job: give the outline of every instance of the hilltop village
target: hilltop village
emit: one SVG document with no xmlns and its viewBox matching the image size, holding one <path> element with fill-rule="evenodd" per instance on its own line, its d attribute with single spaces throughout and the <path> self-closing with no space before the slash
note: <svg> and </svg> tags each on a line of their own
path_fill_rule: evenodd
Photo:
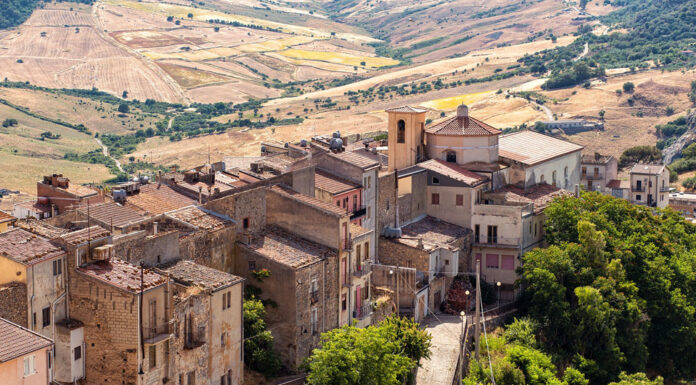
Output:
<svg viewBox="0 0 696 385">
<path fill-rule="evenodd" d="M 426 109 L 406 106 L 388 110 L 387 140 L 342 137 L 340 133 L 289 143 L 264 143 L 258 157 L 230 158 L 182 172 L 168 172 L 132 180 L 107 190 L 73 184 L 67 175 L 47 175 L 37 183 L 36 200 L 16 204 L 12 214 L 0 212 L 0 336 L 13 342 L 0 350 L 0 363 L 16 362 L 22 373 L 62 384 L 240 384 L 244 382 L 244 341 L 255 336 L 243 335 L 245 290 L 251 288 L 268 303 L 266 321 L 283 366 L 295 372 L 320 343 L 321 333 L 350 324 L 365 328 L 397 313 L 423 322 L 429 314 L 447 311 L 470 297 L 460 298 L 453 288 L 459 277 L 471 275 L 479 263 L 481 280 L 497 288 L 498 304 L 512 302 L 520 290 L 515 284 L 522 254 L 545 245 L 545 208 L 555 198 L 580 194 L 580 190 L 598 191 L 652 207 L 666 207 L 669 201 L 669 170 L 663 165 L 634 165 L 628 182 L 617 179 L 617 159 L 599 154 L 582 154 L 584 147 L 528 130 L 507 134 L 473 117 L 462 104 L 454 116 L 426 126 Z"/>
</svg>

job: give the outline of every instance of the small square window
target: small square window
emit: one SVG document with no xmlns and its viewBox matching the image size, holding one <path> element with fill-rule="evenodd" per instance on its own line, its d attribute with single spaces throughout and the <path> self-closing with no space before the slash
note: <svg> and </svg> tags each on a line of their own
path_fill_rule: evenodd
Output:
<svg viewBox="0 0 696 385">
<path fill-rule="evenodd" d="M 249 228 L 250 224 L 249 222 L 249 218 L 248 217 L 243 219 L 243 229 L 245 229 L 245 230 Z"/>
<path fill-rule="evenodd" d="M 463 195 L 461 194 L 457 194 L 456 197 L 456 205 L 459 206 L 463 206 Z"/>
<path fill-rule="evenodd" d="M 433 193 L 431 199 L 431 204 L 434 205 L 439 205 L 439 194 L 437 193 Z"/>
<path fill-rule="evenodd" d="M 42 326 L 45 327 L 49 326 L 51 323 L 51 314 L 50 307 L 47 307 L 42 310 Z"/>
<path fill-rule="evenodd" d="M 435 184 L 439 184 L 440 182 L 438 177 L 433 177 L 432 179 L 432 183 Z"/>
<path fill-rule="evenodd" d="M 256 265 L 255 261 L 250 261 L 248 262 L 249 270 L 256 270 Z"/>
</svg>

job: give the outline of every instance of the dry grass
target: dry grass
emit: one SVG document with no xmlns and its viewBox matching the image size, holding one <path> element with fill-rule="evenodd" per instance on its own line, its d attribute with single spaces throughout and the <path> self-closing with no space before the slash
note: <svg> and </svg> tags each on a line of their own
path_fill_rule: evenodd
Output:
<svg viewBox="0 0 696 385">
<path fill-rule="evenodd" d="M 359 56 L 338 52 L 331 52 L 313 51 L 297 49 L 288 49 L 279 52 L 280 55 L 292 58 L 327 62 L 351 66 L 356 66 L 373 68 L 377 68 L 387 66 L 392 66 L 400 63 L 393 59 L 381 57 Z"/>
<path fill-rule="evenodd" d="M 162 68 L 183 87 L 188 89 L 212 84 L 226 82 L 230 80 L 228 77 L 217 74 L 211 72 L 203 71 L 172 64 L 159 63 L 158 65 Z"/>
</svg>

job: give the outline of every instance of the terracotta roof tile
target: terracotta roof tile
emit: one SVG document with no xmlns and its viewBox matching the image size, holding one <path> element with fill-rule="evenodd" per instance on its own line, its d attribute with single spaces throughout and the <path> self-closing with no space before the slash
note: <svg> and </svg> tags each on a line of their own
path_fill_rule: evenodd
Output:
<svg viewBox="0 0 696 385">
<path fill-rule="evenodd" d="M 58 257 L 64 256 L 65 252 L 60 248 L 51 244 L 48 240 L 20 228 L 15 228 L 0 234 L 0 255 L 22 264 L 27 265 L 31 265 Z"/>
<path fill-rule="evenodd" d="M 30 353 L 40 350 L 53 345 L 51 340 L 7 320 L 0 318 L 0 340 L 3 342 L 0 345 L 0 362 L 4 363 L 23 356 Z"/>
<path fill-rule="evenodd" d="M 291 234 L 279 228 L 272 226 L 265 228 L 261 235 L 254 238 L 249 245 L 241 244 L 245 247 L 261 255 L 274 261 L 295 269 L 300 268 L 321 261 L 329 255 L 336 255 L 335 250 Z"/>
<path fill-rule="evenodd" d="M 379 165 L 379 162 L 375 159 L 364 155 L 359 152 L 355 151 L 345 151 L 343 152 L 333 153 L 329 153 L 329 156 L 339 159 L 345 162 L 356 166 L 365 169 L 377 166 Z M 318 165 L 321 166 L 321 164 Z"/>
<path fill-rule="evenodd" d="M 141 186 L 139 193 L 127 197 L 126 206 L 134 207 L 154 215 L 160 214 L 194 204 L 194 200 L 174 190 L 170 187 L 164 184 L 153 183 Z"/>
<path fill-rule="evenodd" d="M 470 171 L 463 168 L 454 163 L 450 163 L 437 159 L 433 159 L 428 161 L 417 164 L 417 166 L 445 176 L 466 184 L 470 186 L 475 186 L 485 182 L 488 178 L 475 173 L 475 172 Z"/>
<path fill-rule="evenodd" d="M 15 221 L 17 218 L 9 214 L 2 211 L 0 211 L 0 223 L 10 222 L 11 221 Z"/>
<path fill-rule="evenodd" d="M 221 215 L 217 215 L 195 206 L 190 206 L 165 213 L 168 216 L 183 222 L 188 223 L 199 228 L 209 230 L 214 230 L 222 228 L 232 223 L 232 220 Z"/>
<path fill-rule="evenodd" d="M 133 293 L 139 293 L 141 288 L 141 268 L 124 261 L 117 258 L 113 258 L 108 261 L 101 261 L 77 268 L 77 271 L 91 277 L 110 285 Z M 146 268 L 143 273 L 142 285 L 143 291 L 163 284 L 167 281 L 166 277 L 151 271 Z"/>
<path fill-rule="evenodd" d="M 525 203 L 534 203 L 534 213 L 541 213 L 555 198 L 565 196 L 572 196 L 572 193 L 566 190 L 546 184 L 539 184 L 525 190 L 515 186 L 509 185 L 491 192 L 492 193 L 504 193 L 506 202 Z"/>
<path fill-rule="evenodd" d="M 90 218 L 107 225 L 113 224 L 116 227 L 121 227 L 133 223 L 139 222 L 148 218 L 148 216 L 146 216 L 133 209 L 114 202 L 105 203 L 90 205 L 89 209 L 83 205 L 77 211 L 86 216 L 89 213 Z"/>
<path fill-rule="evenodd" d="M 427 248 L 446 247 L 458 239 L 465 236 L 470 231 L 464 228 L 435 218 L 428 216 L 418 221 L 402 227 L 402 237 L 395 241 L 406 244 L 413 247 L 417 246 L 421 238 L 423 245 Z"/>
<path fill-rule="evenodd" d="M 630 174 L 647 174 L 652 175 L 661 174 L 666 166 L 662 165 L 641 164 L 637 164 L 632 167 Z"/>
<path fill-rule="evenodd" d="M 501 136 L 499 140 L 499 156 L 528 165 L 534 165 L 564 155 L 582 150 L 582 146 L 528 130 L 524 130 L 512 134 Z"/>
<path fill-rule="evenodd" d="M 351 223 L 350 226 L 350 234 L 353 239 L 354 239 L 361 236 L 371 232 L 372 230 L 367 229 L 361 226 Z"/>
<path fill-rule="evenodd" d="M 83 229 L 65 234 L 61 236 L 62 241 L 69 245 L 79 245 L 89 241 L 91 241 L 109 236 L 110 232 L 103 228 L 95 225 L 88 228 Z"/>
<path fill-rule="evenodd" d="M 187 260 L 179 260 L 173 264 L 161 266 L 160 270 L 166 273 L 176 281 L 188 285 L 198 286 L 205 289 L 215 290 L 221 288 L 230 286 L 242 282 L 243 278 Z"/>
<path fill-rule="evenodd" d="M 318 168 L 315 171 L 315 188 L 326 191 L 331 194 L 338 194 L 343 193 L 360 188 L 361 186 L 359 185 L 339 177 L 333 174 Z"/>
<path fill-rule="evenodd" d="M 581 162 L 584 164 L 594 164 L 603 165 L 607 163 L 612 159 L 613 159 L 613 156 L 609 155 L 602 155 L 596 154 L 600 156 L 598 156 L 590 154 L 583 154 L 582 157 Z"/>
<path fill-rule="evenodd" d="M 71 232 L 67 229 L 61 228 L 50 225 L 44 221 L 41 221 L 35 218 L 31 217 L 26 219 L 21 219 L 15 222 L 15 226 L 48 239 L 54 239 L 58 238 L 62 235 Z"/>
<path fill-rule="evenodd" d="M 425 129 L 427 133 L 439 135 L 468 136 L 483 136 L 498 135 L 503 132 L 479 120 L 469 116 L 456 116 L 435 124 Z"/>
<path fill-rule="evenodd" d="M 400 107 L 392 108 L 384 110 L 387 112 L 408 113 L 422 113 L 427 111 L 427 109 L 419 107 L 403 106 Z"/>
<path fill-rule="evenodd" d="M 349 215 L 345 210 L 338 207 L 333 204 L 299 193 L 285 186 L 279 185 L 274 185 L 269 190 L 283 196 L 294 200 L 309 206 L 311 206 L 337 216 L 341 217 Z"/>
</svg>

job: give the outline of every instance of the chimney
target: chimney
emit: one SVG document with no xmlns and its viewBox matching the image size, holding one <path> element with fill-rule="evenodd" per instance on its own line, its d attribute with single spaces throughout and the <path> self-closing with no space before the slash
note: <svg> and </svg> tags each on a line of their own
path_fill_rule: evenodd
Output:
<svg viewBox="0 0 696 385">
<path fill-rule="evenodd" d="M 158 184 L 158 189 L 161 185 L 162 172 L 160 169 L 158 172 L 157 180 Z"/>
<path fill-rule="evenodd" d="M 158 222 L 154 221 L 156 222 L 153 222 L 153 233 L 154 235 L 158 234 Z"/>
<path fill-rule="evenodd" d="M 423 241 L 422 237 L 419 237 L 418 240 L 418 248 L 422 249 L 424 248 Z"/>
<path fill-rule="evenodd" d="M 464 104 L 462 104 L 457 107 L 457 117 L 460 118 L 464 118 L 468 117 L 469 113 L 468 112 L 468 107 Z"/>
<path fill-rule="evenodd" d="M 55 204 L 51 204 L 51 217 L 55 217 L 56 215 L 56 208 Z"/>
</svg>

